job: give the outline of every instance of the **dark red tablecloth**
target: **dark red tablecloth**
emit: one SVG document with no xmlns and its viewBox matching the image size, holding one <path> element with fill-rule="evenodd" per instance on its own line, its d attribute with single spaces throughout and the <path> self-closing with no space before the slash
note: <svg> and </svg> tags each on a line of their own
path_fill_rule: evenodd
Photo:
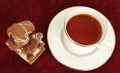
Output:
<svg viewBox="0 0 120 73">
<path fill-rule="evenodd" d="M 0 73 L 120 73 L 120 0 L 0 0 Z M 47 41 L 47 30 L 50 22 L 55 15 L 62 10 L 69 7 L 74 6 L 88 6 L 93 8 L 99 11 L 105 15 L 110 21 L 111 22 L 116 34 L 116 44 L 114 52 L 112 56 L 108 61 L 107 63 L 106 63 L 101 67 L 97 69 L 90 71 L 86 72 L 73 70 L 69 68 L 64 66 L 57 61 L 52 55 L 49 49 Z M 43 39 L 46 43 L 45 48 L 46 46 L 46 51 L 41 55 L 33 65 L 30 65 L 21 58 L 16 54 L 8 49 L 8 48 L 5 44 L 5 42 L 7 39 L 6 29 L 13 23 L 22 21 L 25 20 L 29 20 L 33 22 L 36 28 L 36 31 L 39 31 L 43 33 L 44 35 L 44 39 Z M 54 34 L 53 35 L 54 37 Z"/>
</svg>

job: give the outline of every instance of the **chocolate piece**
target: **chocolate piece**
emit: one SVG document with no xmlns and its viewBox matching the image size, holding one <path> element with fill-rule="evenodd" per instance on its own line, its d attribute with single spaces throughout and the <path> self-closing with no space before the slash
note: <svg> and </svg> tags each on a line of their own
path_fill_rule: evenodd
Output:
<svg viewBox="0 0 120 73">
<path fill-rule="evenodd" d="M 9 37 L 7 41 L 8 42 L 6 42 L 10 49 L 11 50 L 16 51 L 17 50 L 17 46 L 14 42 L 12 37 Z"/>
<path fill-rule="evenodd" d="M 26 48 L 22 51 L 27 54 L 31 54 L 36 50 L 38 43 L 39 42 L 35 39 L 32 39 L 28 44 L 23 47 L 24 48 Z"/>
<path fill-rule="evenodd" d="M 45 49 L 44 47 L 45 43 L 42 41 L 43 35 L 43 34 L 39 32 L 37 33 L 35 33 L 35 29 L 33 25 L 30 21 L 24 21 L 16 24 L 14 24 L 7 29 L 7 33 L 9 37 L 6 43 L 6 44 L 10 49 L 11 50 L 15 52 L 26 61 L 30 64 L 31 64 L 43 53 Z"/>
<path fill-rule="evenodd" d="M 21 47 L 25 45 L 29 42 L 30 38 L 29 39 L 30 34 L 34 32 L 35 31 L 35 27 L 33 25 L 30 21 L 25 21 L 18 23 L 14 24 L 7 29 L 7 33 L 9 33 L 8 37 L 9 36 L 13 36 L 12 37 L 17 46 Z"/>
</svg>

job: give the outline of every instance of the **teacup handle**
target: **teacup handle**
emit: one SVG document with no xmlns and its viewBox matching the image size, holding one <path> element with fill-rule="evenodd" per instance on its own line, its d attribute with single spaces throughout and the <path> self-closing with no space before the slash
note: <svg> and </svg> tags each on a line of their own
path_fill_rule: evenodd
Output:
<svg viewBox="0 0 120 73">
<path fill-rule="evenodd" d="M 103 49 L 110 50 L 112 51 L 113 49 L 109 46 L 113 44 L 110 43 L 112 42 L 108 40 L 104 40 L 104 42 L 99 43 L 97 47 L 95 48 L 101 49 L 99 48 Z"/>
</svg>

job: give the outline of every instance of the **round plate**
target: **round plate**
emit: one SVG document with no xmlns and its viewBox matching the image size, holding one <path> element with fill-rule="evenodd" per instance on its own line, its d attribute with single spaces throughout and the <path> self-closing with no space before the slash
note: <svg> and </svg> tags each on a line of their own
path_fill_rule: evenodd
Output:
<svg viewBox="0 0 120 73">
<path fill-rule="evenodd" d="M 86 71 L 95 69 L 101 66 L 107 62 L 107 61 L 111 56 L 113 52 L 115 45 L 115 34 L 112 26 L 111 25 L 111 24 L 108 19 L 104 16 L 103 17 L 105 21 L 106 19 L 108 29 L 106 30 L 108 31 L 105 38 L 106 39 L 110 42 L 107 42 L 103 40 L 102 42 L 108 45 L 111 49 L 99 48 L 93 52 L 89 54 L 80 56 L 75 55 L 66 50 L 66 48 L 64 46 L 62 36 L 62 32 L 64 24 L 65 17 L 69 14 L 67 13 L 69 13 L 75 9 L 82 7 L 83 6 L 77 6 L 75 7 L 71 7 L 63 10 L 56 15 L 52 20 L 50 24 L 48 29 L 47 38 L 50 50 L 52 54 L 55 58 L 58 61 L 62 64 L 66 66 L 74 69 Z"/>
</svg>

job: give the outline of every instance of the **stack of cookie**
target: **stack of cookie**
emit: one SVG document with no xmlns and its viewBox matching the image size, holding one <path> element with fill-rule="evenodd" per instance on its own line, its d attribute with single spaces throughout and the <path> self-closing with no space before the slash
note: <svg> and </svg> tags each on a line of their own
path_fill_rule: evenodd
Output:
<svg viewBox="0 0 120 73">
<path fill-rule="evenodd" d="M 45 43 L 42 41 L 43 35 L 41 32 L 35 33 L 35 28 L 33 24 L 29 21 L 24 21 L 14 24 L 7 29 L 7 33 L 9 38 L 8 39 L 6 43 L 6 44 L 10 49 L 11 50 L 15 52 L 26 61 L 30 64 L 31 64 L 42 54 L 45 49 L 44 47 Z"/>
</svg>

